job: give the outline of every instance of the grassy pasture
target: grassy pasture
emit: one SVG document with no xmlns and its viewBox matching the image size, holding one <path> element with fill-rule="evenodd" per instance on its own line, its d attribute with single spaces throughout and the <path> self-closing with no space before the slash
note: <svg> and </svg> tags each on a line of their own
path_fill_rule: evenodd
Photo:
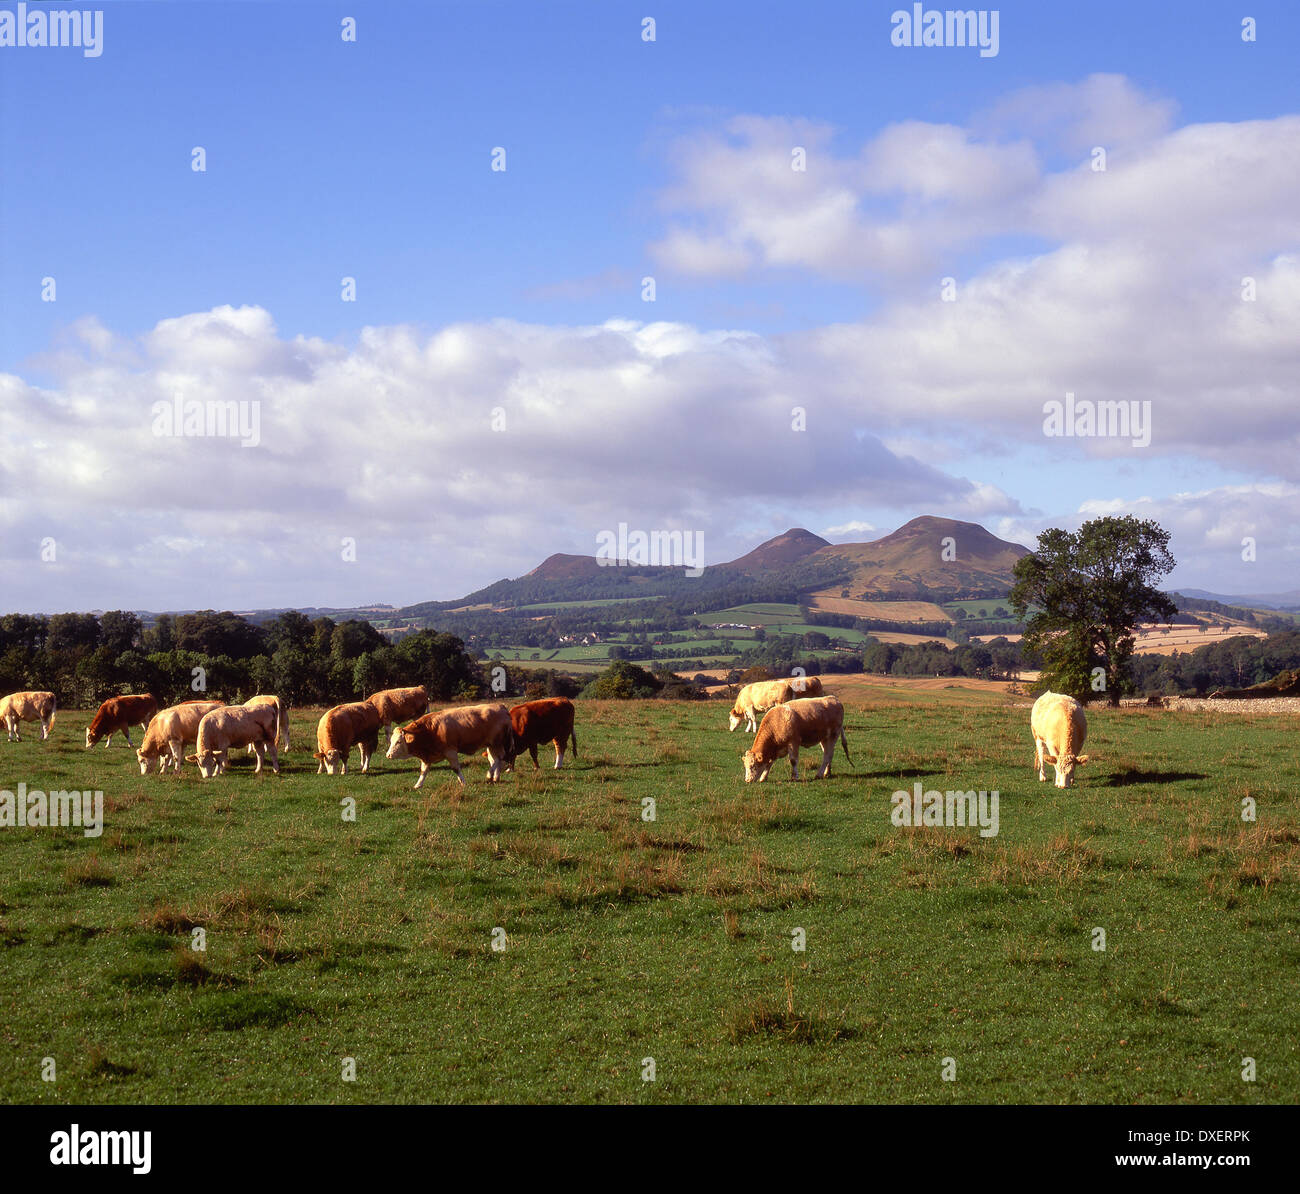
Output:
<svg viewBox="0 0 1300 1194">
<path fill-rule="evenodd" d="M 801 616 L 799 606 L 785 603 L 751 603 L 705 613 L 698 615 L 700 621 L 707 625 L 730 622 L 751 625 L 759 625 L 770 626 L 799 621 Z"/>
<path fill-rule="evenodd" d="M 242 757 L 225 778 L 139 777 L 123 743 L 87 752 L 79 743 L 88 715 L 61 710 L 51 742 L 0 743 L 0 787 L 101 788 L 106 798 L 104 835 L 92 840 L 75 829 L 0 828 L 0 1100 L 11 1102 L 697 1101 L 1296 1102 L 1300 1089 L 1295 1033 L 1300 818 L 1292 723 L 1271 715 L 1092 710 L 1088 765 L 1070 791 L 1036 783 L 1025 708 L 977 690 L 844 691 L 852 768 L 838 755 L 832 780 L 792 784 L 784 760 L 766 785 L 746 787 L 723 703 L 580 702 L 574 769 L 534 773 L 527 759 L 495 789 L 475 762 L 463 792 L 444 768 L 413 793 L 414 764 L 379 759 L 371 776 L 318 777 L 305 745 L 314 740 L 314 711 L 295 711 L 284 773 L 254 777 Z M 1000 835 L 987 840 L 972 829 L 899 829 L 889 822 L 890 793 L 916 783 L 1000 791 Z M 1241 1081 L 1242 1057 L 1256 1058 L 1258 1081 Z M 1258 801 L 1258 821 L 1239 819 L 1244 796 Z M 207 952 L 189 949 L 195 926 L 207 930 Z M 356 1058 L 356 1082 L 341 1081 L 343 1057 Z M 40 1080 L 44 1057 L 55 1058 L 57 1082 Z M 356 797 L 356 821 L 340 818 L 343 797 Z M 956 1059 L 956 1082 L 940 1080 L 943 1058 Z M 643 799 L 657 801 L 657 820 L 641 820 Z M 791 950 L 793 928 L 805 929 L 806 951 Z M 1106 952 L 1093 950 L 1093 928 L 1106 929 Z M 646 1057 L 655 1058 L 656 1081 L 641 1081 Z M 493 928 L 505 929 L 505 951 L 491 949 Z"/>
</svg>

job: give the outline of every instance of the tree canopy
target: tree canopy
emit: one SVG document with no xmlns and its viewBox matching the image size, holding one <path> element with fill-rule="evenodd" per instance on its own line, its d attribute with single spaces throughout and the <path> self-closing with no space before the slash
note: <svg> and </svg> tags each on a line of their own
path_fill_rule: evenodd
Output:
<svg viewBox="0 0 1300 1194">
<path fill-rule="evenodd" d="M 1103 693 L 1112 705 L 1133 688 L 1128 666 L 1135 647 L 1134 629 L 1140 622 L 1171 619 L 1178 610 L 1174 602 L 1155 585 L 1176 566 L 1168 547 L 1170 534 L 1154 522 L 1129 516 L 1108 516 L 1086 522 L 1074 533 L 1053 527 L 1039 535 L 1037 551 L 1017 561 L 1009 602 L 1017 618 L 1026 620 L 1024 647 L 1042 657 L 1044 667 L 1037 689 L 1063 692 L 1084 701 Z"/>
</svg>

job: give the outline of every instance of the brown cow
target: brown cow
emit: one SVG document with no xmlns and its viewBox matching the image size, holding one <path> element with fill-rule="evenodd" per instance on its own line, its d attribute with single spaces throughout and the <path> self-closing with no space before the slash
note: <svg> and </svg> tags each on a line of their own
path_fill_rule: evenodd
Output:
<svg viewBox="0 0 1300 1194">
<path fill-rule="evenodd" d="M 56 701 L 53 693 L 45 691 L 24 691 L 10 694 L 0 699 L 0 717 L 5 723 L 9 741 L 21 741 L 19 726 L 22 721 L 40 721 L 42 741 L 48 739 L 56 711 Z"/>
<path fill-rule="evenodd" d="M 265 755 L 269 753 L 273 771 L 279 774 L 277 746 L 279 735 L 279 713 L 274 706 L 262 705 L 250 708 L 246 706 L 227 706 L 215 709 L 204 715 L 199 724 L 196 743 L 196 753 L 185 758 L 196 763 L 204 780 L 224 773 L 230 748 L 251 745 L 258 758 L 254 773 L 261 773 Z"/>
<path fill-rule="evenodd" d="M 801 747 L 821 745 L 823 749 L 823 761 L 817 777 L 829 776 L 836 739 L 843 745 L 846 758 L 851 763 L 843 726 L 843 707 L 836 697 L 803 698 L 778 705 L 764 715 L 752 747 L 742 755 L 746 782 L 765 781 L 774 762 L 781 757 L 789 755 L 793 779 L 798 779 L 798 752 Z"/>
<path fill-rule="evenodd" d="M 368 773 L 370 758 L 377 748 L 381 725 L 379 710 L 368 700 L 338 705 L 327 711 L 318 722 L 316 757 L 319 761 L 317 775 L 323 770 L 334 776 L 337 765 L 340 775 L 347 775 L 347 761 L 352 745 L 357 745 L 360 752 L 362 774 Z"/>
<path fill-rule="evenodd" d="M 405 723 L 418 718 L 425 714 L 429 708 L 429 697 L 424 686 L 383 690 L 372 694 L 365 699 L 378 709 L 381 720 L 381 727 L 391 724 Z"/>
<path fill-rule="evenodd" d="M 459 763 L 459 753 L 472 754 L 486 748 L 489 760 L 488 782 L 496 782 L 505 766 L 513 764 L 515 755 L 510 715 L 505 705 L 489 703 L 450 709 L 427 714 L 404 727 L 394 727 L 387 755 L 389 759 L 412 757 L 420 759 L 422 766 L 414 788 L 421 786 L 432 764 L 445 760 L 454 771 L 461 785 L 466 786 Z"/>
<path fill-rule="evenodd" d="M 141 746 L 136 752 L 142 776 L 157 771 L 160 775 L 170 768 L 177 772 L 181 770 L 185 747 L 196 742 L 200 722 L 207 713 L 222 706 L 222 701 L 191 701 L 159 711 L 149 723 Z"/>
<path fill-rule="evenodd" d="M 538 745 L 551 742 L 556 750 L 554 769 L 559 769 L 563 764 L 566 745 L 571 739 L 574 758 L 579 755 L 574 728 L 575 710 L 572 701 L 564 698 L 545 698 L 512 706 L 509 711 L 514 737 L 514 752 L 517 757 L 527 748 L 535 767 L 539 770 Z M 505 768 L 513 770 L 513 763 Z"/>
<path fill-rule="evenodd" d="M 133 746 L 129 734 L 129 727 L 137 724 L 145 732 L 149 722 L 158 711 L 156 699 L 150 694 L 113 696 L 102 703 L 86 731 L 86 748 L 91 748 L 102 738 L 107 749 L 114 734 L 120 731 L 126 739 L 129 746 Z"/>
</svg>

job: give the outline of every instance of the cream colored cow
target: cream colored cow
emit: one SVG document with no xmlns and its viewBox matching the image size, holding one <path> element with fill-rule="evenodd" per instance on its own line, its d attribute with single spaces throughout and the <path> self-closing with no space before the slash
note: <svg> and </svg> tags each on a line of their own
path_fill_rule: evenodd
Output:
<svg viewBox="0 0 1300 1194">
<path fill-rule="evenodd" d="M 56 701 L 53 693 L 46 691 L 23 691 L 10 694 L 0 698 L 0 717 L 5 723 L 9 741 L 21 741 L 19 726 L 22 721 L 40 722 L 42 740 L 47 740 L 56 715 Z"/>
<path fill-rule="evenodd" d="M 141 746 L 136 752 L 142 776 L 155 771 L 164 774 L 169 768 L 177 772 L 181 770 L 185 747 L 197 742 L 199 724 L 207 713 L 222 706 L 222 701 L 189 701 L 160 711 L 149 721 Z"/>
<path fill-rule="evenodd" d="M 1038 698 L 1031 711 L 1031 732 L 1034 738 L 1039 782 L 1046 781 L 1045 762 L 1055 765 L 1055 787 L 1066 788 L 1072 785 L 1074 767 L 1087 764 L 1088 755 L 1078 753 L 1087 736 L 1087 719 L 1082 705 L 1072 697 L 1048 691 Z"/>
<path fill-rule="evenodd" d="M 243 703 L 245 708 L 255 708 L 259 706 L 267 706 L 275 709 L 279 720 L 280 733 L 279 744 L 287 752 L 290 748 L 288 711 L 279 696 L 269 695 L 255 695 Z M 249 747 L 249 753 L 253 753 Z"/>
<path fill-rule="evenodd" d="M 279 734 L 279 714 L 275 706 L 261 705 L 250 708 L 246 706 L 224 706 L 208 712 L 199 723 L 195 754 L 186 757 L 197 764 L 202 778 L 207 779 L 222 774 L 225 770 L 230 749 L 251 745 L 257 757 L 256 773 L 260 774 L 265 756 L 269 754 L 273 772 L 279 774 L 277 745 Z"/>
<path fill-rule="evenodd" d="M 795 699 L 812 698 L 823 696 L 822 684 L 819 677 L 797 677 L 757 682 L 747 685 L 740 690 L 729 717 L 729 730 L 734 731 L 744 720 L 748 732 L 754 732 L 762 715 L 771 708 Z"/>
</svg>

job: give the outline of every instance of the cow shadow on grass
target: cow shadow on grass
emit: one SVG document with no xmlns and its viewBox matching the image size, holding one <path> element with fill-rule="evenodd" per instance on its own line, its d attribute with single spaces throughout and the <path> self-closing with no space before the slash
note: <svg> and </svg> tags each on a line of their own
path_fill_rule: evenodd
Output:
<svg viewBox="0 0 1300 1194">
<path fill-rule="evenodd" d="M 852 773 L 855 778 L 870 779 L 895 778 L 908 779 L 944 774 L 940 769 L 933 769 L 908 768 L 909 769 L 887 769 L 869 772 L 861 771 L 856 771 Z"/>
<path fill-rule="evenodd" d="M 1106 786 L 1117 787 L 1144 784 L 1170 783 L 1194 780 L 1200 780 L 1208 778 L 1207 774 L 1181 771 L 1160 771 L 1131 769 L 1113 774 L 1106 779 Z"/>
</svg>

